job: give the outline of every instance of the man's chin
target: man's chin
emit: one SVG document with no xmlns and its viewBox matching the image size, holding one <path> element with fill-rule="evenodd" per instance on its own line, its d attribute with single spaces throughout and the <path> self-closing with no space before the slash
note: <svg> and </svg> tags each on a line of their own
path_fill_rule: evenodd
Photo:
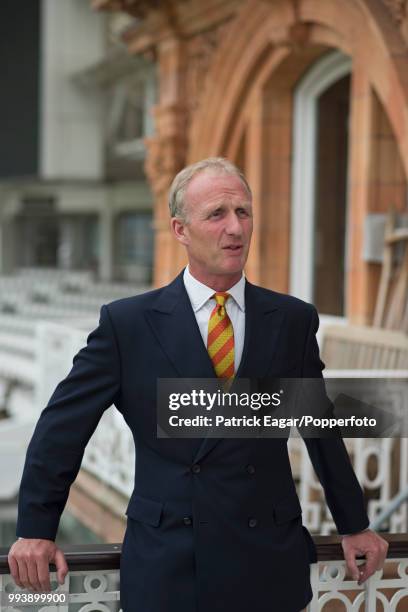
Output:
<svg viewBox="0 0 408 612">
<path fill-rule="evenodd" d="M 245 264 L 246 263 L 241 260 L 237 261 L 231 262 L 226 262 L 222 267 L 222 271 L 219 272 L 222 274 L 228 275 L 230 276 L 242 273 Z"/>
</svg>

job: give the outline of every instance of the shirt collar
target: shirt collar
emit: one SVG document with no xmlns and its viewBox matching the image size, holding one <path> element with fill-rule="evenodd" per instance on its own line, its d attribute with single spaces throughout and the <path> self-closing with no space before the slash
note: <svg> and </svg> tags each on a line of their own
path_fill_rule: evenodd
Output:
<svg viewBox="0 0 408 612">
<path fill-rule="evenodd" d="M 194 313 L 197 312 L 214 294 L 215 290 L 202 283 L 192 276 L 187 265 L 184 271 L 183 278 L 186 290 L 190 299 Z M 237 304 L 241 311 L 245 312 L 245 275 L 243 273 L 239 281 L 228 290 L 229 293 Z"/>
</svg>

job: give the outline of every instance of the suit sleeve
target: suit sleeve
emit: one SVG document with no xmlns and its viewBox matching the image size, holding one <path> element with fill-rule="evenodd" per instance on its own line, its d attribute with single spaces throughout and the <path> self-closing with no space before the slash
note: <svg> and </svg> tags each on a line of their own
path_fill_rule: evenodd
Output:
<svg viewBox="0 0 408 612">
<path fill-rule="evenodd" d="M 365 508 L 363 492 L 354 472 L 348 453 L 341 435 L 340 429 L 336 427 L 329 437 L 304 438 L 308 453 L 315 471 L 324 489 L 325 497 L 338 531 L 341 535 L 357 533 L 367 528 L 369 524 L 369 520 Z M 330 412 L 334 407 L 326 395 L 322 372 L 325 365 L 320 359 L 316 335 L 319 325 L 319 319 L 316 309 L 312 306 L 311 320 L 306 344 L 303 365 L 303 378 L 322 378 L 322 386 L 326 399 L 325 405 L 329 407 Z"/>
<path fill-rule="evenodd" d="M 70 486 L 77 476 L 86 446 L 104 411 L 118 400 L 120 389 L 120 365 L 118 348 L 107 306 L 101 307 L 99 326 L 89 334 L 86 346 L 75 355 L 72 368 L 66 378 L 59 383 L 45 408 L 41 413 L 28 447 L 19 493 L 17 526 L 16 533 L 17 537 L 55 539 L 60 519 L 68 497 Z"/>
</svg>

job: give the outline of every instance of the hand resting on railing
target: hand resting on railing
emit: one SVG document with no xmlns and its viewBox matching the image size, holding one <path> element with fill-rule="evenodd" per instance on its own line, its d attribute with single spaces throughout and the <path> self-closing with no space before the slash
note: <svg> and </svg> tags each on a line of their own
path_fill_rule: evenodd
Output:
<svg viewBox="0 0 408 612">
<path fill-rule="evenodd" d="M 51 591 L 49 564 L 52 563 L 56 566 L 58 582 L 63 585 L 68 570 L 68 566 L 64 554 L 57 546 L 54 541 L 45 539 L 31 539 L 19 538 L 11 547 L 8 554 L 8 561 L 11 575 L 18 586 L 22 588 L 33 589 L 36 591 Z"/>
<path fill-rule="evenodd" d="M 383 568 L 389 547 L 388 542 L 372 530 L 368 529 L 361 532 L 350 535 L 343 535 L 342 540 L 342 546 L 346 563 L 351 576 L 361 585 L 366 580 L 377 571 Z M 366 561 L 363 565 L 357 566 L 356 559 L 357 556 L 365 556 Z"/>
</svg>

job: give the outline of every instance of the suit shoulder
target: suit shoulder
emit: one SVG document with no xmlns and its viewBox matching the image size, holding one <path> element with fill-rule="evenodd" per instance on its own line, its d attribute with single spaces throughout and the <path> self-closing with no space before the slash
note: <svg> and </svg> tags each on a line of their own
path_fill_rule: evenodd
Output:
<svg viewBox="0 0 408 612">
<path fill-rule="evenodd" d="M 276 291 L 255 285 L 251 285 L 263 298 L 280 307 L 293 310 L 298 312 L 309 313 L 309 317 L 312 312 L 316 311 L 316 307 L 311 303 L 305 301 L 292 295 Z"/>
<path fill-rule="evenodd" d="M 141 311 L 150 306 L 160 295 L 164 288 L 163 287 L 155 289 L 131 296 L 115 300 L 106 304 L 106 306 L 110 314 L 116 318 L 121 317 L 129 313 L 133 314 L 137 311 Z"/>
</svg>

